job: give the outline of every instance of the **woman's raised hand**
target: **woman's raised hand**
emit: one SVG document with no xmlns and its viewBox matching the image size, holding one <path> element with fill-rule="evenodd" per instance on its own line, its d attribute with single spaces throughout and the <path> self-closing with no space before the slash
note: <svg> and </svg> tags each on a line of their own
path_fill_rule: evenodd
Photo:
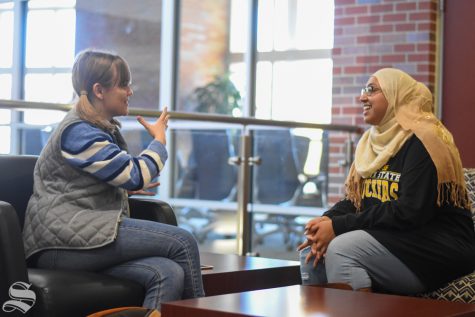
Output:
<svg viewBox="0 0 475 317">
<path fill-rule="evenodd" d="M 156 140 L 160 142 L 165 145 L 166 143 L 166 130 L 168 126 L 169 115 L 167 108 L 165 106 L 159 118 L 153 123 L 148 123 L 142 116 L 137 116 L 137 121 L 144 126 L 150 135 Z"/>
</svg>

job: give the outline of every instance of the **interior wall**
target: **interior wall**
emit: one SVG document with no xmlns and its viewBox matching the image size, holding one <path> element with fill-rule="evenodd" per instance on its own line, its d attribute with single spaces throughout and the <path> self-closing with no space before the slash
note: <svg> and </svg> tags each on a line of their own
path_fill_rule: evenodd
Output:
<svg viewBox="0 0 475 317">
<path fill-rule="evenodd" d="M 475 1 L 471 0 L 445 0 L 444 36 L 443 63 L 442 110 L 442 121 L 452 133 L 461 155 L 462 161 L 464 167 L 475 167 L 475 143 L 473 137 L 475 133 L 473 124 L 475 116 L 475 37 L 473 33 L 475 29 L 475 20 L 472 15 L 475 11 Z"/>
</svg>

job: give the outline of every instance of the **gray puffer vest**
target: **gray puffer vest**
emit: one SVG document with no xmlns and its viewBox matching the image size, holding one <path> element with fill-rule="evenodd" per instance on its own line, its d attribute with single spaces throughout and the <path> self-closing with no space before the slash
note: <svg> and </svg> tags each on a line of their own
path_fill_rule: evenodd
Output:
<svg viewBox="0 0 475 317">
<path fill-rule="evenodd" d="M 70 125 L 81 120 L 74 110 L 71 110 L 54 132 L 42 152 L 36 164 L 34 172 L 34 189 L 27 208 L 23 235 L 26 258 L 41 250 L 58 248 L 79 249 L 88 249 L 103 246 L 114 241 L 122 213 L 128 215 L 128 199 L 127 192 L 123 189 L 112 186 L 68 164 L 61 154 L 61 136 L 64 130 Z M 126 144 L 118 132 L 115 137 L 119 146 Z"/>
</svg>

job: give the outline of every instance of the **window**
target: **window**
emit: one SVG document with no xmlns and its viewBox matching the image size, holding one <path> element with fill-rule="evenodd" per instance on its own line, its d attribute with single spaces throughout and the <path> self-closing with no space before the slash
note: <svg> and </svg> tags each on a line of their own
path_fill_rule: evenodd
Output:
<svg viewBox="0 0 475 317">
<path fill-rule="evenodd" d="M 334 6 L 332 0 L 274 0 L 272 1 L 260 1 L 258 11 L 258 56 L 256 80 L 256 87 L 255 114 L 257 118 L 284 120 L 307 121 L 315 123 L 331 123 L 332 67 L 331 50 L 333 46 L 333 26 Z M 238 7 L 243 2 L 234 0 L 231 21 L 239 21 L 231 24 L 231 35 L 230 44 L 232 55 L 231 60 L 236 61 L 244 51 L 242 35 L 247 20 L 241 17 L 243 9 Z M 234 78 L 244 78 L 244 63 L 235 62 L 230 65 Z M 288 111 L 291 106 L 293 111 Z"/>
<path fill-rule="evenodd" d="M 74 58 L 75 34 L 76 23 L 75 0 L 60 1 L 56 0 L 35 0 L 28 2 L 28 8 L 26 38 L 25 64 L 26 68 L 24 82 L 24 98 L 28 101 L 63 103 L 70 103 L 74 97 L 71 81 L 71 69 Z M 29 110 L 24 113 L 24 122 L 28 124 L 43 125 L 52 124 L 60 121 L 65 116 L 63 112 L 37 110 Z"/>
</svg>

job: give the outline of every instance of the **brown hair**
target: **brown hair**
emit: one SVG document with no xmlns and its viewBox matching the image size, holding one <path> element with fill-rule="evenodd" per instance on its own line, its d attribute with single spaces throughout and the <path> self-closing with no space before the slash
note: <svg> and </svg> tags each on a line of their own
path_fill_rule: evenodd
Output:
<svg viewBox="0 0 475 317">
<path fill-rule="evenodd" d="M 120 56 L 107 52 L 88 49 L 77 54 L 72 71 L 72 81 L 73 87 L 79 99 L 75 106 L 78 116 L 105 130 L 113 131 L 119 123 L 116 120 L 110 121 L 104 119 L 100 116 L 101 110 L 96 108 L 91 102 L 93 94 L 93 86 L 97 83 L 106 88 L 111 88 L 116 86 L 123 87 L 129 85 L 131 78 L 129 67 L 126 61 Z"/>
</svg>

